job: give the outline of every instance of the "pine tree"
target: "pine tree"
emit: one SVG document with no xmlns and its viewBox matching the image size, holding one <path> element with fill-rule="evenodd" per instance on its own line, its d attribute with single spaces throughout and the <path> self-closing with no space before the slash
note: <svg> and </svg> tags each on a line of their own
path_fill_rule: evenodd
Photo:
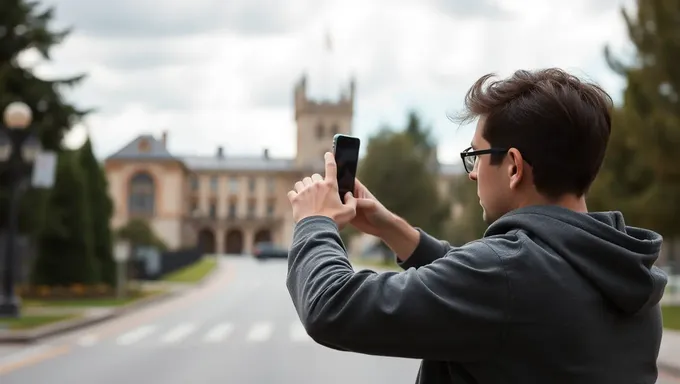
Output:
<svg viewBox="0 0 680 384">
<path fill-rule="evenodd" d="M 79 151 L 79 163 L 84 175 L 86 190 L 86 200 L 89 206 L 89 220 L 92 233 L 92 247 L 99 270 L 99 276 L 104 284 L 114 285 L 116 281 L 116 268 L 113 256 L 112 234 L 110 224 L 113 213 L 113 203 L 108 192 L 108 183 L 103 169 L 95 157 L 90 139 L 89 137 Z"/>
<path fill-rule="evenodd" d="M 611 68 L 626 78 L 627 86 L 624 95 L 624 102 L 612 134 L 612 142 L 597 189 L 593 190 L 594 195 L 612 194 L 623 206 L 623 210 L 629 212 L 635 219 L 634 225 L 646 226 L 656 230 L 667 236 L 680 236 L 680 225 L 676 219 L 680 214 L 680 160 L 680 64 L 680 2 L 673 0 L 639 0 L 635 17 L 622 10 L 622 14 L 628 28 L 628 34 L 636 49 L 636 56 L 633 63 L 625 64 L 614 58 L 608 48 L 605 53 Z"/>
<path fill-rule="evenodd" d="M 46 224 L 42 230 L 38 244 L 38 256 L 34 266 L 33 280 L 35 284 L 54 285 L 91 284 L 99 282 L 96 261 L 93 255 L 91 230 L 89 226 L 89 217 L 85 176 L 78 162 L 79 153 L 75 151 L 62 151 L 59 155 L 54 189 L 50 193 L 48 210 L 46 214 Z"/>
<path fill-rule="evenodd" d="M 32 47 L 46 60 L 50 59 L 51 49 L 62 42 L 68 36 L 69 30 L 55 31 L 50 25 L 55 9 L 42 6 L 37 1 L 17 0 L 1 0 L 0 5 L 0 110 L 13 101 L 22 101 L 30 107 L 33 113 L 32 128 L 37 130 L 44 148 L 50 150 L 58 150 L 65 134 L 76 121 L 84 116 L 88 111 L 79 109 L 64 100 L 60 92 L 65 88 L 76 86 L 83 80 L 84 76 L 80 75 L 54 80 L 45 80 L 35 76 L 30 68 L 22 68 L 18 62 L 19 55 Z M 22 230 L 34 229 L 42 224 L 34 216 L 38 214 L 35 209 L 23 209 L 21 225 Z M 7 179 L 0 173 L 0 212 L 7 212 Z M 24 199 L 29 207 L 41 206 L 42 202 L 33 199 L 40 199 L 43 194 L 32 194 Z M 0 229 L 4 226 L 5 217 L 0 217 Z"/>
</svg>

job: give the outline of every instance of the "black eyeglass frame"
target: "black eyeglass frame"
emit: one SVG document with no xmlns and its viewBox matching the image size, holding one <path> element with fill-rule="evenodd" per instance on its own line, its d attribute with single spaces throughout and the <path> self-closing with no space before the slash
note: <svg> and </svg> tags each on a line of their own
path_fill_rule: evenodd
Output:
<svg viewBox="0 0 680 384">
<path fill-rule="evenodd" d="M 460 154 L 462 162 L 463 162 L 464 168 L 468 174 L 475 168 L 473 163 L 473 169 L 468 170 L 467 165 L 465 160 L 467 157 L 484 155 L 487 154 L 503 154 L 507 153 L 510 149 L 496 148 L 483 149 L 472 151 L 472 147 L 470 147 L 461 152 Z"/>
</svg>

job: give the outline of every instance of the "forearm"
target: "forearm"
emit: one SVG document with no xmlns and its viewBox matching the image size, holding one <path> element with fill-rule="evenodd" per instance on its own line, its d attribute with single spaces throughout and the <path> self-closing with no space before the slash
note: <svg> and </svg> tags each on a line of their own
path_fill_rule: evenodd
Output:
<svg viewBox="0 0 680 384">
<path fill-rule="evenodd" d="M 428 264 L 446 255 L 451 247 L 447 242 L 435 239 L 423 231 L 412 226 L 403 219 L 395 215 L 392 222 L 379 236 L 397 256 L 397 260 L 401 266 L 405 269 L 412 267 L 420 267 Z"/>
<path fill-rule="evenodd" d="M 394 219 L 390 224 L 379 236 L 392 251 L 396 254 L 399 261 L 404 262 L 411 256 L 417 247 L 420 241 L 420 235 L 417 229 L 416 229 L 403 219 L 395 215 L 394 214 Z"/>
</svg>

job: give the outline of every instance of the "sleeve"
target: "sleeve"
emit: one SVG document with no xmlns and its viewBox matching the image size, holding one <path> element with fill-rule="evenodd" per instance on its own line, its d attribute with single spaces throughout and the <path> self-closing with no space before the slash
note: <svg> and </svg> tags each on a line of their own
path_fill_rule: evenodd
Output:
<svg viewBox="0 0 680 384">
<path fill-rule="evenodd" d="M 397 263 L 402 269 L 406 270 L 412 267 L 417 268 L 427 265 L 444 256 L 451 247 L 449 243 L 436 239 L 425 232 L 421 228 L 416 228 L 420 234 L 419 244 L 411 255 L 403 262 L 397 258 Z"/>
<path fill-rule="evenodd" d="M 509 297 L 507 279 L 499 257 L 490 247 L 482 242 L 472 242 L 460 248 L 452 248 L 446 255 L 423 267 L 402 272 L 377 273 L 370 271 L 354 272 L 348 258 L 335 223 L 327 217 L 309 217 L 299 222 L 294 231 L 293 242 L 288 261 L 287 287 L 301 321 L 310 336 L 319 343 L 334 349 L 376 355 L 449 361 L 474 361 L 496 351 L 501 342 Z M 435 259 L 423 254 L 422 259 Z"/>
</svg>

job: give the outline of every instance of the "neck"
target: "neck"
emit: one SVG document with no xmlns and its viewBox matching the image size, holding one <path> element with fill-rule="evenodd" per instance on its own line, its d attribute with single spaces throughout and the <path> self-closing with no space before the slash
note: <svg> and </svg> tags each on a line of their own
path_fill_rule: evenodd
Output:
<svg viewBox="0 0 680 384">
<path fill-rule="evenodd" d="M 529 196 L 524 200 L 520 202 L 516 208 L 520 208 L 528 206 L 543 205 L 553 205 L 562 207 L 580 213 L 587 213 L 588 211 L 585 196 L 578 197 L 573 195 L 566 195 L 557 199 L 549 199 L 539 194 L 534 194 L 533 196 Z"/>
</svg>

